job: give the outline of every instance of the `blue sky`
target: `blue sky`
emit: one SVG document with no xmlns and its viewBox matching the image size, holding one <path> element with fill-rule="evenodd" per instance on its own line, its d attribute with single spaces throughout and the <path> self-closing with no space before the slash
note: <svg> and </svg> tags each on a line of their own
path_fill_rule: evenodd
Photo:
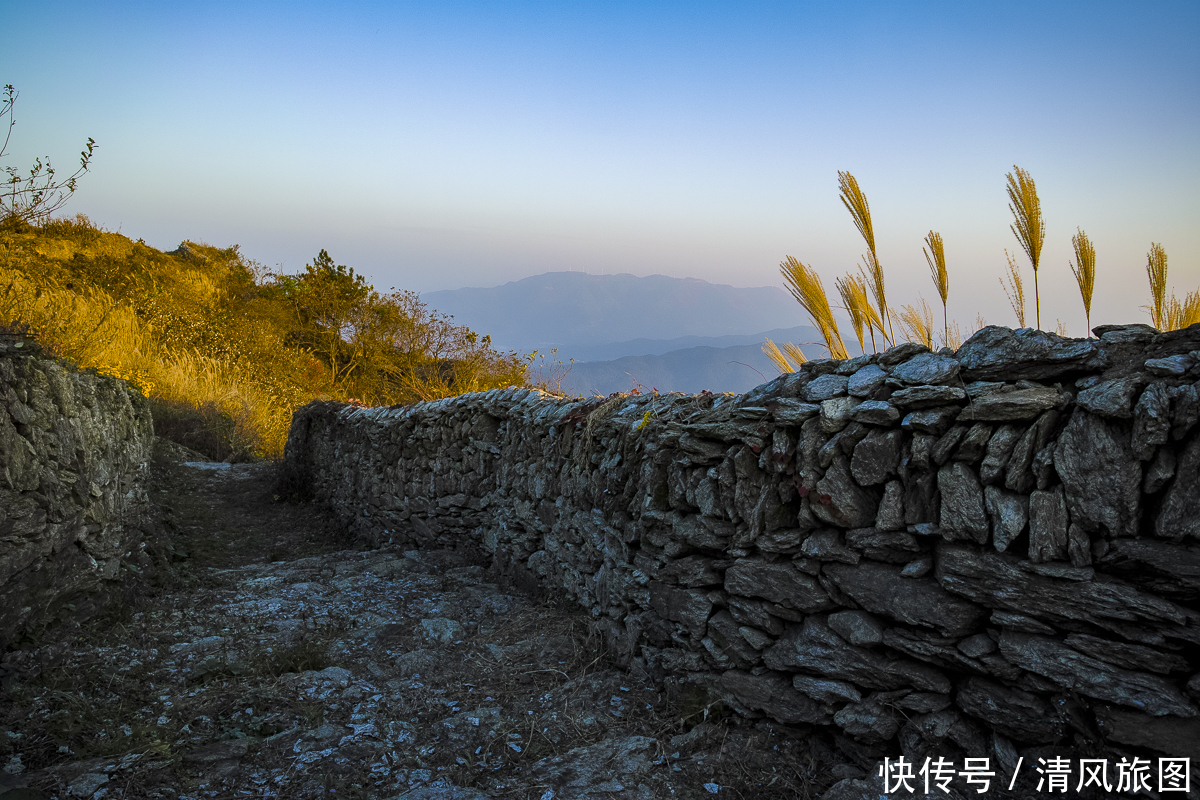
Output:
<svg viewBox="0 0 1200 800">
<path fill-rule="evenodd" d="M 862 244 L 837 197 L 837 169 L 853 171 L 870 200 L 893 303 L 935 297 L 920 248 L 931 227 L 944 235 L 951 270 L 951 316 L 1014 323 L 998 283 L 1011 237 L 1003 177 L 1017 163 L 1038 182 L 1048 227 L 1042 270 L 1044 321 L 1060 318 L 1079 336 L 1083 314 L 1067 263 L 1076 225 L 1088 231 L 1098 246 L 1095 322 L 1144 320 L 1146 250 L 1161 241 L 1170 256 L 1172 286 L 1181 293 L 1200 284 L 1200 3 L 580 3 L 98 4 L 47 2 L 7 9 L 0 79 L 21 91 L 10 165 L 47 155 L 66 168 L 88 135 L 99 141 L 95 165 L 69 209 L 167 250 L 186 238 L 240 246 L 255 260 L 296 271 L 322 247 L 384 286 L 429 290 L 496 284 L 554 269 L 687 276 L 743 286 L 779 285 L 778 263 L 788 253 L 816 266 L 828 284 L 857 263 Z"/>
</svg>

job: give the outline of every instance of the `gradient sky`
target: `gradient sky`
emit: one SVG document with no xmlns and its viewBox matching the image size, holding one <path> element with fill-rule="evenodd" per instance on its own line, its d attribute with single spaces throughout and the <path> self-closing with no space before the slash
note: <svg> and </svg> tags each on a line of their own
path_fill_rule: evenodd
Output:
<svg viewBox="0 0 1200 800">
<path fill-rule="evenodd" d="M 1083 310 L 1068 267 L 1071 234 L 1081 225 L 1097 244 L 1098 275 L 1093 321 L 1146 321 L 1145 254 L 1152 240 L 1164 243 L 1177 293 L 1200 285 L 1200 2 L 1171 3 L 476 3 L 200 4 L 16 3 L 5 9 L 0 79 L 21 91 L 9 165 L 24 167 L 38 154 L 69 167 L 87 135 L 100 143 L 93 167 L 68 210 L 167 250 L 184 238 L 240 247 L 251 258 L 295 272 L 322 247 L 377 283 L 422 291 L 492 285 L 551 270 L 686 276 L 742 286 L 781 285 L 777 266 L 786 253 L 816 266 L 831 289 L 834 276 L 854 268 L 864 247 L 837 196 L 837 169 L 854 172 L 870 201 L 892 302 L 935 298 L 920 240 L 931 227 L 944 235 L 951 277 L 951 316 L 1014 324 L 998 282 L 1013 240 L 1003 178 L 1015 163 L 1032 172 L 1042 198 L 1048 233 L 1041 270 L 1045 328 L 1061 319 L 1082 336 Z"/>
</svg>

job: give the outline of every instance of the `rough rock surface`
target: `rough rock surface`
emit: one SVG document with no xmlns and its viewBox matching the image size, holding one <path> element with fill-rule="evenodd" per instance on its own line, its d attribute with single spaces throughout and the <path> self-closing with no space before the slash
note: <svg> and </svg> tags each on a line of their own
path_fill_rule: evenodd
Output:
<svg viewBox="0 0 1200 800">
<path fill-rule="evenodd" d="M 305 619 L 330 595 L 355 604 L 331 629 L 337 657 L 320 669 L 331 701 L 371 718 L 346 720 L 353 737 L 380 742 L 380 723 L 405 720 L 414 730 L 389 731 L 383 763 L 356 751 L 309 757 L 334 776 L 349 763 L 395 792 L 417 789 L 426 797 L 468 789 L 506 796 L 707 796 L 734 785 L 742 796 L 770 796 L 771 779 L 699 778 L 728 751 L 709 747 L 682 784 L 685 729 L 654 716 L 670 696 L 695 719 L 730 712 L 717 726 L 740 758 L 758 758 L 763 747 L 822 759 L 826 772 L 791 770 L 779 796 L 864 796 L 883 757 L 991 757 L 1007 777 L 1024 762 L 1012 797 L 1033 796 L 1038 758 L 1170 756 L 1200 720 L 1200 562 L 1194 529 L 1200 408 L 1190 355 L 1200 347 L 1200 325 L 1195 331 L 1105 330 L 1101 341 L 1064 340 L 1041 332 L 985 329 L 955 354 L 909 344 L 849 361 L 815 361 L 742 397 L 678 395 L 567 399 L 515 388 L 386 410 L 313 403 L 295 416 L 278 494 L 326 506 L 366 551 L 332 559 L 376 564 L 390 577 L 301 571 L 302 592 L 279 595 L 277 565 L 230 564 L 208 581 L 243 581 L 234 593 L 186 607 L 233 608 L 254 621 Z M 508 650 L 526 640 L 491 639 L 489 625 L 516 624 L 535 604 L 501 588 L 512 585 L 579 608 L 580 628 L 541 635 L 531 656 Z M 224 782 L 262 749 L 239 754 L 209 734 L 177 762 Z M 627 713 L 597 732 L 585 741 L 567 736 L 558 688 L 570 685 L 586 708 L 608 705 Z M 477 691 L 525 723 L 502 737 L 457 739 L 460 710 L 477 717 L 493 705 L 465 708 Z M 473 668 L 512 657 L 531 686 L 526 701 L 502 700 Z M 1077 398 L 1091 388 L 1136 374 L 1127 417 L 1084 408 Z M 435 685 L 450 699 L 432 739 L 402 709 L 406 691 L 428 693 Z M 61 780 L 103 790 L 122 776 L 114 765 L 76 760 Z M 225 631 L 213 621 L 190 628 L 179 654 L 224 647 Z M 343 698 L 361 674 L 354 653 L 370 659 L 362 697 Z M 886 414 L 892 396 L 939 404 Z M 429 576 L 428 590 L 408 581 L 389 559 Z M 956 382 L 938 384 L 931 365 L 953 370 L 944 360 L 960 364 Z M 991 398 L 994 418 L 962 419 Z M 589 670 L 603 671 L 616 687 L 583 682 Z M 259 770 L 250 783 L 267 787 L 280 776 Z M 515 746 L 531 760 L 494 760 Z M 135 703 L 172 719 L 150 696 Z M 508 611 L 492 613 L 497 594 L 509 597 Z M 401 643 L 379 664 L 389 634 Z M 399 698 L 382 690 L 400 680 Z M 163 694 L 178 707 L 188 695 Z M 598 758 L 620 771 L 595 769 Z"/>
<path fill-rule="evenodd" d="M 313 406 L 297 415 L 288 455 L 291 480 L 369 536 L 405 537 L 419 543 L 478 542 L 501 569 L 572 597 L 603 622 L 613 648 L 639 670 L 701 681 L 743 715 L 817 726 L 850 750 L 924 757 L 950 741 L 959 752 L 985 756 L 982 730 L 1004 737 L 1005 753 L 1034 759 L 1042 746 L 1102 748 L 1162 740 L 1160 718 L 1192 720 L 1199 691 L 1200 569 L 1195 550 L 1200 454 L 1192 332 L 1107 331 L 1108 340 L 1064 340 L 1049 333 L 991 328 L 980 332 L 955 355 L 907 345 L 845 362 L 816 362 L 743 398 L 671 396 L 567 401 L 516 389 L 391 410 Z M 1124 739 L 1104 742 L 1104 724 Z"/>
<path fill-rule="evenodd" d="M 477 553 L 446 550 L 360 549 L 339 523 L 309 506 L 272 502 L 273 466 L 201 463 L 162 443 L 154 465 L 152 510 L 166 525 L 157 544 L 176 559 L 129 596 L 117 619 L 96 619 L 54 628 L 38 642 L 3 654 L 4 700 L 0 708 L 0 797 L 23 799 L 212 797 L 313 798 L 344 797 L 417 800 L 480 800 L 562 798 L 634 800 L 711 797 L 713 793 L 781 800 L 815 796 L 853 766 L 830 742 L 799 729 L 734 716 L 718 721 L 697 686 L 676 680 L 658 684 L 645 672 L 616 668 L 605 653 L 600 630 L 587 616 L 536 598 L 484 570 Z M 790 707 L 822 708 L 783 678 Z"/>
<path fill-rule="evenodd" d="M 78 370 L 43 355 L 37 343 L 23 337 L 0 333 L 0 392 L 4 406 L 0 419 L 0 648 L 26 631 L 62 617 L 77 617 L 99 611 L 120 588 L 121 578 L 140 561 L 152 427 L 147 400 L 121 380 Z"/>
</svg>

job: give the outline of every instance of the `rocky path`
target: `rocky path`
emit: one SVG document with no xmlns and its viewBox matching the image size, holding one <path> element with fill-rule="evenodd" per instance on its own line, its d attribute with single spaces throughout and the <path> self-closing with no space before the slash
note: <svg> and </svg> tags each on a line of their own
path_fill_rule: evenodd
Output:
<svg viewBox="0 0 1200 800">
<path fill-rule="evenodd" d="M 275 502 L 273 466 L 200 463 L 176 447 L 160 444 L 153 491 L 160 525 L 144 561 L 159 565 L 131 581 L 135 589 L 105 617 L 56 627 L 4 656 L 0 707 L 0 800 L 63 798 L 349 797 L 356 798 L 585 800 L 591 798 L 806 798 L 862 772 L 801 731 L 726 717 L 698 693 L 653 686 L 647 677 L 611 668 L 585 617 L 502 586 L 468 555 L 446 551 L 356 550 L 332 521 L 314 507 Z"/>
</svg>

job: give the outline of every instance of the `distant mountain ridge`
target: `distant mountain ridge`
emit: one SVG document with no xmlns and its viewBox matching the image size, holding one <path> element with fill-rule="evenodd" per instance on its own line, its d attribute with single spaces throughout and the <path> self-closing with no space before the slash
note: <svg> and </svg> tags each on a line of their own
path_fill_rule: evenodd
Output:
<svg viewBox="0 0 1200 800">
<path fill-rule="evenodd" d="M 749 334 L 733 334 L 722 336 L 683 336 L 670 339 L 654 339 L 642 338 L 625 341 L 594 345 L 580 345 L 570 346 L 568 355 L 578 363 L 605 361 L 631 356 L 661 355 L 679 350 L 697 348 L 726 348 L 748 345 L 761 346 L 768 337 L 776 343 L 791 342 L 803 344 L 819 341 L 819 332 L 811 326 L 799 326 L 790 328 L 781 328 Z"/>
<path fill-rule="evenodd" d="M 560 357 L 572 357 L 572 349 L 640 339 L 669 340 L 690 336 L 708 337 L 757 335 L 759 331 L 793 327 L 803 320 L 801 309 L 785 291 L 776 287 L 741 288 L 690 278 L 676 278 L 660 275 L 640 277 L 629 274 L 595 275 L 579 272 L 551 272 L 489 288 L 468 288 L 424 293 L 421 299 L 437 311 L 454 315 L 455 321 L 491 338 L 496 348 L 526 351 L 560 348 Z"/>
</svg>

